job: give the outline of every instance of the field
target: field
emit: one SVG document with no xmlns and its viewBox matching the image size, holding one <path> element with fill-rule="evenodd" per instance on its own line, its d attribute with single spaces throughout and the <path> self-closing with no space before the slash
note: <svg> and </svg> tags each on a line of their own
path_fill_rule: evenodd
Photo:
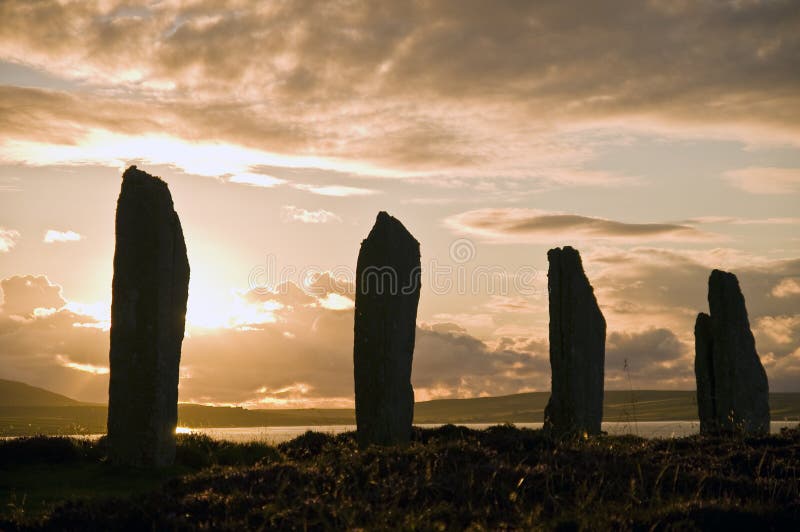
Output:
<svg viewBox="0 0 800 532">
<path fill-rule="evenodd" d="M 176 467 L 153 473 L 114 468 L 104 461 L 104 443 L 44 437 L 0 441 L 0 529 L 116 530 L 121 529 L 313 529 L 392 528 L 437 530 L 468 528 L 479 530 L 512 528 L 571 529 L 640 529 L 705 528 L 797 529 L 800 522 L 800 429 L 784 430 L 781 434 L 754 438 L 693 437 L 651 441 L 630 436 L 589 438 L 557 443 L 546 439 L 541 432 L 505 425 L 479 431 L 449 425 L 436 429 L 415 429 L 413 443 L 403 447 L 357 449 L 352 432 L 335 436 L 311 432 L 276 447 L 260 444 L 232 444 L 195 436 L 179 437 Z"/>
</svg>

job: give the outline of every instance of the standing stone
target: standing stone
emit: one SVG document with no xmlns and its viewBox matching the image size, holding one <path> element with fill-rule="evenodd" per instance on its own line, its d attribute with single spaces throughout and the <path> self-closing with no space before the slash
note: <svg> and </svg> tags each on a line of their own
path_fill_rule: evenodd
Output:
<svg viewBox="0 0 800 532">
<path fill-rule="evenodd" d="M 182 228 L 166 183 L 132 166 L 124 174 L 116 212 L 116 242 L 112 296 L 110 344 L 110 374 L 108 424 L 109 457 L 113 462 L 142 467 L 164 466 L 174 463 L 179 370 L 188 294 L 189 266 Z"/>
<path fill-rule="evenodd" d="M 370 444 L 387 445 L 409 442 L 413 419 L 414 393 L 410 380 L 415 339 L 417 309 L 420 295 L 420 252 L 419 243 L 398 220 L 384 212 L 380 212 L 373 228 L 361 245 L 357 263 L 354 338 L 354 368 L 357 438 L 362 447 Z"/>
<path fill-rule="evenodd" d="M 570 247 L 552 249 L 548 251 L 549 268 L 548 272 L 550 361 L 552 372 L 551 395 L 545 410 L 544 427 L 545 431 L 556 437 L 600 433 L 603 407 L 606 322 L 598 305 L 591 286 L 584 272 L 578 251 Z"/>
<path fill-rule="evenodd" d="M 716 429 L 716 403 L 714 389 L 713 340 L 711 330 L 711 319 L 709 315 L 704 313 L 699 313 L 696 320 L 694 332 L 695 338 L 695 369 L 697 389 L 697 401 L 701 432 L 709 432 Z"/>
<path fill-rule="evenodd" d="M 698 317 L 699 332 L 696 326 L 696 375 L 698 392 L 698 406 L 701 422 L 701 432 L 720 430 L 727 432 L 768 433 L 770 418 L 768 399 L 768 379 L 755 347 L 755 341 L 751 331 L 744 299 L 737 279 L 734 274 L 714 269 L 710 275 L 708 297 L 711 317 L 705 318 Z M 708 322 L 700 326 L 699 321 Z"/>
</svg>

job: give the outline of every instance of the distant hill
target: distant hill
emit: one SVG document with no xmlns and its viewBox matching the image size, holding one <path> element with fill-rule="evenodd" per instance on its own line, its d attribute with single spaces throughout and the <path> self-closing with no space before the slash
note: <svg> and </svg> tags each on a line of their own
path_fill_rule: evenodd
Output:
<svg viewBox="0 0 800 532">
<path fill-rule="evenodd" d="M 84 404 L 68 397 L 37 387 L 20 382 L 0 379 L 0 406 L 5 407 L 45 407 L 76 406 Z"/>
<path fill-rule="evenodd" d="M 18 382 L 0 380 L 0 436 L 47 434 L 103 433 L 106 429 L 107 409 L 105 405 L 81 403 L 70 398 Z M 415 403 L 414 424 L 527 423 L 542 422 L 549 392 L 533 392 L 505 396 L 463 399 L 445 399 Z M 355 415 L 353 409 L 267 409 L 251 410 L 235 407 L 216 407 L 193 404 L 179 404 L 178 425 L 193 428 L 229 427 L 355 425 Z M 604 421 L 631 423 L 650 421 L 697 421 L 696 395 L 694 391 L 670 391 L 648 390 L 620 391 L 609 390 L 604 395 Z M 772 421 L 800 420 L 800 393 L 771 393 L 769 398 Z"/>
</svg>

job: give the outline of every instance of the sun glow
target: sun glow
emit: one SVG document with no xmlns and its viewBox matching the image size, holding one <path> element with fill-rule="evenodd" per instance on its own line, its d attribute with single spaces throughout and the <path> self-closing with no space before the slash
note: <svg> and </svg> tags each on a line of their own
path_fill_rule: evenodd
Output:
<svg viewBox="0 0 800 532">
<path fill-rule="evenodd" d="M 216 294 L 204 293 L 199 294 L 190 290 L 189 300 L 187 310 L 187 328 L 213 329 L 217 328 L 234 329 L 247 329 L 249 326 L 268 323 L 275 323 L 279 320 L 276 312 L 283 309 L 283 305 L 274 301 L 257 302 L 253 303 L 245 301 L 240 294 L 234 292 L 221 296 Z"/>
<path fill-rule="evenodd" d="M 320 306 L 329 310 L 346 310 L 354 308 L 354 301 L 347 297 L 332 292 L 319 300 Z"/>
<path fill-rule="evenodd" d="M 56 355 L 56 359 L 61 366 L 72 369 L 95 375 L 106 375 L 110 373 L 109 367 L 100 366 L 86 363 L 78 363 L 71 360 L 67 356 L 61 355 Z"/>
<path fill-rule="evenodd" d="M 262 165 L 289 168 L 313 168 L 381 177 L 400 177 L 409 176 L 409 172 L 400 172 L 357 161 L 327 157 L 286 155 L 258 150 L 221 142 L 192 142 L 168 135 L 150 134 L 135 136 L 114 133 L 101 129 L 89 129 L 87 133 L 73 144 L 58 144 L 21 140 L 10 140 L 0 143 L 0 160 L 10 162 L 21 162 L 38 166 L 68 164 L 97 164 L 125 168 L 131 161 L 143 161 L 150 164 L 163 164 L 175 166 L 190 174 L 211 177 L 233 176 L 231 181 L 264 186 L 264 181 L 269 182 L 270 186 L 278 184 L 273 176 L 266 176 L 254 184 L 250 168 Z M 354 191 L 342 190 L 348 187 L 328 187 L 332 189 L 317 193 L 340 195 Z"/>
<path fill-rule="evenodd" d="M 105 331 L 110 330 L 111 320 L 111 306 L 109 302 L 103 302 L 83 303 L 75 301 L 69 301 L 63 308 L 78 315 L 91 317 L 96 323 L 76 323 L 75 326 L 84 327 L 91 327 L 98 328 Z"/>
</svg>

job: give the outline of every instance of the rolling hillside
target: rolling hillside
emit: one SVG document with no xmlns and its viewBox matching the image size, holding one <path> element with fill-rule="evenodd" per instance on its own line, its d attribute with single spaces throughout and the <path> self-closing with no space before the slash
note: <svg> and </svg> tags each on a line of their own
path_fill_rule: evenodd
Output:
<svg viewBox="0 0 800 532">
<path fill-rule="evenodd" d="M 11 436 L 37 434 L 62 434 L 101 433 L 105 431 L 107 411 L 106 405 L 86 404 L 42 389 L 11 381 L 0 381 L 0 436 Z M 542 422 L 549 392 L 534 392 L 496 397 L 436 400 L 416 403 L 414 421 L 418 424 L 459 423 L 510 423 Z M 192 404 L 179 404 L 179 425 L 189 427 L 305 426 L 355 424 L 353 409 L 274 409 L 250 410 L 232 407 L 216 407 Z M 604 421 L 628 422 L 661 421 L 688 421 L 697 419 L 695 391 L 634 390 L 630 391 L 606 391 L 604 402 Z M 770 398 L 772 420 L 800 420 L 800 393 L 771 393 Z"/>
<path fill-rule="evenodd" d="M 83 403 L 62 395 L 37 387 L 20 382 L 0 379 L 0 407 L 50 407 L 73 406 L 81 405 Z"/>
</svg>

